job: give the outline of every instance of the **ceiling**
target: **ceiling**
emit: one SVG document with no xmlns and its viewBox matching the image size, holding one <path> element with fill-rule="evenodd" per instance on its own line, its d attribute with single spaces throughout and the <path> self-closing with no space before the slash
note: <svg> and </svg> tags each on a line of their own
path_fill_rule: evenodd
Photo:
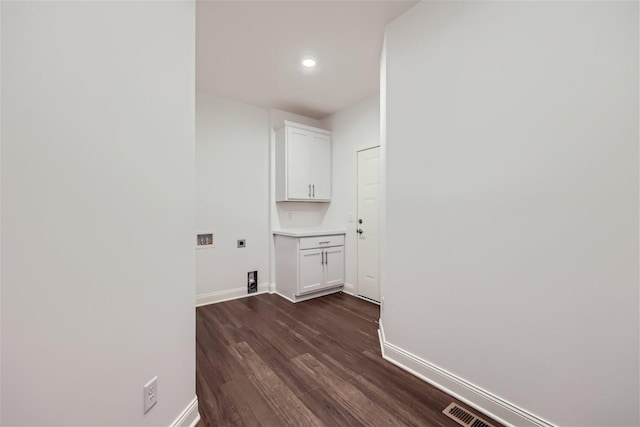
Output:
<svg viewBox="0 0 640 427">
<path fill-rule="evenodd" d="M 385 26 L 417 2 L 415 1 L 326 1 L 198 1 L 196 16 L 196 80 L 197 90 L 256 105 L 278 109 L 318 119 L 340 110 L 379 91 L 379 62 Z M 304 69 L 300 60 L 309 56 L 317 58 L 317 66 L 312 70 Z"/>
</svg>

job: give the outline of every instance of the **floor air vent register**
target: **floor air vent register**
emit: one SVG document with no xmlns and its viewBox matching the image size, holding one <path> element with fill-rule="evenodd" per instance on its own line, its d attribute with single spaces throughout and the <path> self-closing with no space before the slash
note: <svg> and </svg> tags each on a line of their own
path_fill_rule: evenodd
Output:
<svg viewBox="0 0 640 427">
<path fill-rule="evenodd" d="M 447 416 L 455 421 L 461 425 L 467 427 L 496 427 L 491 424 L 476 416 L 453 402 L 442 412 Z"/>
</svg>

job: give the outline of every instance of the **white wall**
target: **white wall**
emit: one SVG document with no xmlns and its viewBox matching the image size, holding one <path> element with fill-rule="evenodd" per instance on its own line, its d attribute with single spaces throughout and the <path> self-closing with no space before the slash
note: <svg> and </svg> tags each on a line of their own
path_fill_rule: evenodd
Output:
<svg viewBox="0 0 640 427">
<path fill-rule="evenodd" d="M 387 190 L 387 167 L 386 163 L 387 153 L 387 87 L 386 55 L 387 45 L 386 32 L 381 51 L 380 62 L 380 75 L 379 112 L 380 128 L 379 132 L 380 144 L 380 152 L 379 167 L 380 173 L 379 180 L 380 184 L 379 189 L 379 202 L 378 207 L 379 229 L 379 252 L 380 256 L 379 275 L 380 279 L 379 283 L 380 289 L 380 322 L 384 315 L 385 303 L 384 297 L 385 291 L 384 287 L 387 276 L 385 259 L 389 252 L 387 252 L 387 242 L 386 238 L 387 234 L 387 198 L 386 194 Z"/>
<path fill-rule="evenodd" d="M 2 402 L 2 425 L 170 425 L 195 398 L 194 309 L 194 3 L 185 2 L 2 2 Z M 143 415 L 143 385 L 157 374 L 160 401 L 147 415 Z"/>
<path fill-rule="evenodd" d="M 346 286 L 349 291 L 355 291 L 354 287 L 357 283 L 357 236 L 355 232 L 357 225 L 357 150 L 373 147 L 380 144 L 380 119 L 379 94 L 375 94 L 349 107 L 323 119 L 320 124 L 321 128 L 332 130 L 332 199 L 322 223 L 323 228 L 341 228 L 346 229 L 345 248 L 345 278 Z"/>
<path fill-rule="evenodd" d="M 215 247 L 196 250 L 196 281 L 197 303 L 203 304 L 244 295 L 246 288 L 247 272 L 257 270 L 262 291 L 268 283 L 275 283 L 272 229 L 312 227 L 322 227 L 329 203 L 275 202 L 275 166 L 273 153 L 275 137 L 274 127 L 282 126 L 284 119 L 320 128 L 320 121 L 288 112 L 255 106 L 199 92 L 196 105 L 196 223 L 198 232 L 214 232 Z M 247 245 L 245 249 L 237 249 L 236 241 L 242 238 L 246 239 Z"/>
<path fill-rule="evenodd" d="M 237 289 L 246 293 L 248 272 L 257 270 L 259 283 L 269 283 L 269 249 L 270 245 L 269 220 L 269 113 L 267 109 L 198 92 L 196 108 L 196 185 L 197 227 L 200 232 L 214 232 L 215 247 L 196 250 L 196 288 L 199 301 L 206 301 L 208 296 Z M 237 239 L 246 239 L 246 248 L 237 248 Z"/>
<path fill-rule="evenodd" d="M 638 135 L 638 2 L 423 2 L 387 26 L 386 245 L 383 261 L 385 310 L 383 318 L 387 341 L 557 425 L 629 426 L 639 424 Z"/>
<path fill-rule="evenodd" d="M 1 337 L 2 333 L 1 329 L 2 309 L 2 261 L 1 263 L 2 255 L 2 243 L 1 245 L 2 237 L 2 203 L 1 190 L 0 193 L 0 426 L 2 423 L 2 386 L 1 382 L 2 360 L 2 341 Z M 2 165 L 2 107 L 2 96 L 1 71 L 0 72 L 0 186 L 1 188 Z M 2 22 L 2 2 L 0 2 L 0 25 Z M 2 68 L 2 62 L 1 47 L 0 50 L 0 71 Z M 2 32 L 0 27 L 0 48 L 2 45 Z"/>
</svg>

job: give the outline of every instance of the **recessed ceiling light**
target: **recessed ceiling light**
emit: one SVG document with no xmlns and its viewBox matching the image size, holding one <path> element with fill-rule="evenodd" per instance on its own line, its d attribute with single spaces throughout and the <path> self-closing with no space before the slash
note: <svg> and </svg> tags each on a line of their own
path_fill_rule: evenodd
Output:
<svg viewBox="0 0 640 427">
<path fill-rule="evenodd" d="M 314 67 L 316 64 L 316 60 L 312 58 L 306 58 L 304 59 L 303 59 L 302 63 L 305 67 L 310 68 Z"/>
</svg>

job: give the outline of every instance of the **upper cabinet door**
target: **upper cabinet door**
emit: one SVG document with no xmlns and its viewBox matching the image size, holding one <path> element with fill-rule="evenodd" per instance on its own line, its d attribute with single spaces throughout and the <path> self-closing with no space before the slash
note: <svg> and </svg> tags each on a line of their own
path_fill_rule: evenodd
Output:
<svg viewBox="0 0 640 427">
<path fill-rule="evenodd" d="M 329 131 L 285 121 L 285 126 L 276 131 L 275 155 L 276 201 L 300 201 L 329 202 L 331 198 L 331 136 Z"/>
<path fill-rule="evenodd" d="M 294 199 L 303 200 L 311 198 L 311 183 L 309 179 L 309 166 L 310 154 L 309 136 L 308 132 L 293 128 L 287 128 L 287 135 L 287 199 Z"/>
<path fill-rule="evenodd" d="M 310 133 L 310 182 L 312 186 L 312 198 L 318 201 L 322 200 L 328 202 L 331 198 L 331 144 L 330 135 Z"/>
</svg>

